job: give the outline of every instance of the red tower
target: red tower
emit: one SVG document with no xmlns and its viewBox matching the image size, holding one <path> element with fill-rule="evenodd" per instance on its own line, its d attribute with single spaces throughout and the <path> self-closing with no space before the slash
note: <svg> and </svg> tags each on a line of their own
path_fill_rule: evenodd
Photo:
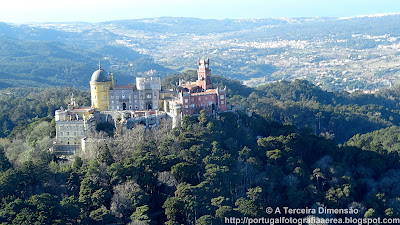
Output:
<svg viewBox="0 0 400 225">
<path fill-rule="evenodd" d="M 205 60 L 206 59 L 200 59 L 202 60 L 198 60 L 199 69 L 198 70 L 198 76 L 197 85 L 203 89 L 204 90 L 210 89 L 213 88 L 210 75 L 211 74 L 211 70 L 209 68 L 209 59 Z"/>
</svg>

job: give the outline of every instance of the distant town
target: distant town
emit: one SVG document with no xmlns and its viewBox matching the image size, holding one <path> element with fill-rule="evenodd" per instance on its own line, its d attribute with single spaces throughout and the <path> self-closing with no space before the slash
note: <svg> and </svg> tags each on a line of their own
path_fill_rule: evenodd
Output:
<svg viewBox="0 0 400 225">
<path fill-rule="evenodd" d="M 254 86 L 259 84 L 281 80 L 306 79 L 327 90 L 345 90 L 351 92 L 359 90 L 371 92 L 397 84 L 399 80 L 397 73 L 400 68 L 400 42 L 398 33 L 390 32 L 396 22 L 400 19 L 400 15 L 379 15 L 375 17 L 345 18 L 314 18 L 280 19 L 236 20 L 226 20 L 227 28 L 219 28 L 220 21 L 193 19 L 181 28 L 177 26 L 186 18 L 160 18 L 129 21 L 118 21 L 99 24 L 35 24 L 34 26 L 71 32 L 87 32 L 86 37 L 97 35 L 96 31 L 100 30 L 110 32 L 115 36 L 110 42 L 128 47 L 142 54 L 149 55 L 158 63 L 171 69 L 182 71 L 193 68 L 191 62 L 197 59 L 199 54 L 205 54 L 212 58 L 215 66 L 214 73 L 241 80 L 248 86 Z M 132 65 L 115 62 L 113 69 L 117 69 Z"/>
</svg>

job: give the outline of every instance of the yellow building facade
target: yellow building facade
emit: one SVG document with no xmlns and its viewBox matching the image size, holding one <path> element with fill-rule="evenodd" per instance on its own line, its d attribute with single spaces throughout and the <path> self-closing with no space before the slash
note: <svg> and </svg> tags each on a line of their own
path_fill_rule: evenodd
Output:
<svg viewBox="0 0 400 225">
<path fill-rule="evenodd" d="M 95 71 L 92 75 L 90 82 L 91 97 L 92 107 L 97 109 L 100 111 L 109 111 L 109 90 L 112 90 L 114 85 L 113 82 L 113 76 L 112 74 L 108 75 L 99 65 L 99 69 Z"/>
</svg>

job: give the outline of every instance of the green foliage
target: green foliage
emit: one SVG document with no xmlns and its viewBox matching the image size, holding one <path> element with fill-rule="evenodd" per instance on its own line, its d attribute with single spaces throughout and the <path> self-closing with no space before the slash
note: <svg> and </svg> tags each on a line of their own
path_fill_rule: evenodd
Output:
<svg viewBox="0 0 400 225">
<path fill-rule="evenodd" d="M 194 171 L 194 166 L 189 163 L 183 162 L 184 163 L 179 163 L 171 167 L 171 173 L 179 182 L 190 181 Z"/>
<path fill-rule="evenodd" d="M 90 218 L 97 223 L 101 224 L 105 224 L 109 223 L 112 219 L 112 215 L 111 215 L 109 210 L 105 207 L 103 206 L 99 208 L 90 212 Z"/>
<path fill-rule="evenodd" d="M 99 156 L 99 161 L 102 163 L 104 163 L 109 166 L 114 162 L 114 160 L 112 156 L 109 148 L 108 145 L 104 145 L 103 147 L 102 145 Z"/>
<path fill-rule="evenodd" d="M 39 141 L 46 136 L 55 137 L 55 125 L 53 120 L 54 110 L 59 109 L 62 105 L 65 109 L 70 100 L 71 93 L 73 93 L 79 105 L 90 105 L 90 99 L 89 92 L 70 88 L 49 88 L 45 89 L 33 88 L 11 88 L 0 91 L 0 120 L 0 137 L 6 137 L 13 138 L 21 136 L 28 137 L 31 144 L 35 144 L 34 141 Z M 49 124 L 42 123 L 41 126 L 45 129 L 35 128 L 42 122 L 48 122 Z"/>
<path fill-rule="evenodd" d="M 0 171 L 3 172 L 11 168 L 11 164 L 5 154 L 4 149 L 1 145 L 0 147 Z"/>
<path fill-rule="evenodd" d="M 165 209 L 165 213 L 170 224 L 171 223 L 177 223 L 179 224 L 184 222 L 184 203 L 180 198 L 174 197 L 170 197 L 164 202 L 163 207 Z"/>
<path fill-rule="evenodd" d="M 397 152 L 388 153 L 384 148 L 354 138 L 345 145 L 336 146 L 334 142 L 323 137 L 313 135 L 310 131 L 274 121 L 271 116 L 239 112 L 225 112 L 212 117 L 203 113 L 199 117 L 185 116 L 182 126 L 169 130 L 160 126 L 147 130 L 137 127 L 129 133 L 115 137 L 112 142 L 102 144 L 95 149 L 95 154 L 78 154 L 72 162 L 56 158 L 45 151 L 40 151 L 40 143 L 51 134 L 52 122 L 49 118 L 37 119 L 26 125 L 22 132 L 0 142 L 4 152 L 0 151 L 0 223 L 10 224 L 22 222 L 52 224 L 103 224 L 107 223 L 170 224 L 223 224 L 225 217 L 265 217 L 265 206 L 278 207 L 311 208 L 318 204 L 331 208 L 359 207 L 361 216 L 396 217 L 399 212 L 397 202 L 400 191 L 398 187 L 400 162 Z M 389 136 L 396 136 L 396 131 L 393 127 Z M 255 98 L 259 94 L 255 93 L 248 97 Z M 316 115 L 322 119 L 325 113 Z M 284 98 L 298 98 L 289 95 Z M 305 99 L 313 98 L 305 94 Z M 311 92 L 318 91 L 311 87 Z M 362 143 L 357 145 L 349 143 Z"/>
<path fill-rule="evenodd" d="M 400 130 L 400 127 L 394 126 L 379 130 L 369 133 L 360 135 L 358 134 L 354 136 L 348 141 L 344 145 L 351 146 L 355 146 L 360 148 L 364 150 L 370 150 L 379 152 L 383 153 L 386 152 L 390 153 L 391 152 L 400 152 L 400 146 L 399 142 L 400 138 L 399 134 Z"/>
<path fill-rule="evenodd" d="M 148 214 L 149 208 L 149 206 L 148 205 L 144 205 L 136 208 L 135 212 L 133 212 L 130 218 L 131 218 L 132 222 L 140 222 L 149 224 L 151 221 L 147 214 Z"/>
<path fill-rule="evenodd" d="M 310 129 L 316 134 L 332 138 L 342 144 L 356 134 L 362 134 L 389 127 L 395 125 L 400 125 L 400 115 L 398 114 L 399 100 L 400 95 L 397 87 L 390 90 L 383 90 L 374 95 L 370 95 L 357 93 L 350 94 L 346 92 L 328 92 L 304 80 L 296 80 L 291 82 L 287 81 L 282 81 L 260 86 L 249 95 L 239 94 L 231 97 L 229 101 L 232 105 L 241 106 L 285 124 L 291 124 L 297 127 Z"/>
</svg>

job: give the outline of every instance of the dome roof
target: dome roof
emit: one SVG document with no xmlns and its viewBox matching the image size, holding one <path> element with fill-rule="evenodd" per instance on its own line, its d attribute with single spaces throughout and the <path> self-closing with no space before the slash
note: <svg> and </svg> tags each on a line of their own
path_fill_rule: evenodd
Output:
<svg viewBox="0 0 400 225">
<path fill-rule="evenodd" d="M 91 80 L 91 82 L 104 82 L 111 81 L 111 80 L 108 75 L 100 66 L 99 69 L 95 71 L 92 75 Z"/>
</svg>

